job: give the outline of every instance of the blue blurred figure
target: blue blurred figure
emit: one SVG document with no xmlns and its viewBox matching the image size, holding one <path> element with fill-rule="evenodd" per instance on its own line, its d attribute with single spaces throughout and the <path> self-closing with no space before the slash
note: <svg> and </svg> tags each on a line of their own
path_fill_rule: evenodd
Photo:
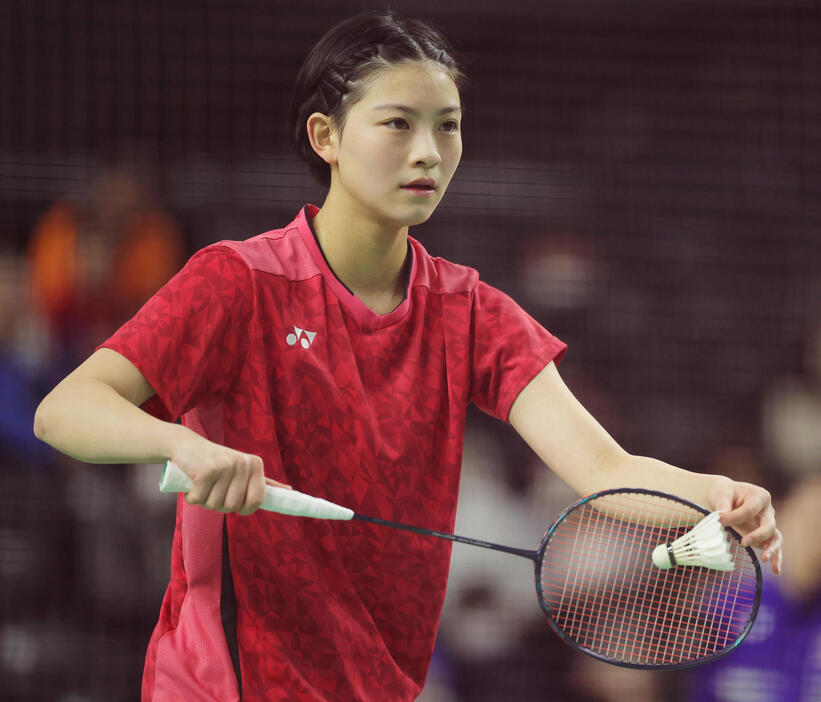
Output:
<svg viewBox="0 0 821 702">
<path fill-rule="evenodd" d="M 51 451 L 34 437 L 31 429 L 34 411 L 42 393 L 37 384 L 40 360 L 36 346 L 37 339 L 31 337 L 38 321 L 33 318 L 26 294 L 27 282 L 25 259 L 11 252 L 0 252 L 0 397 L 4 400 L 0 404 L 0 443 L 3 447 L 2 454 L 4 464 L 13 462 L 28 465 L 45 459 Z"/>
<path fill-rule="evenodd" d="M 757 619 L 746 640 L 733 652 L 716 662 L 702 667 L 694 673 L 689 698 L 693 702 L 818 702 L 821 698 L 821 576 L 821 476 L 811 476 L 796 482 L 779 507 L 779 522 L 785 541 L 790 547 L 784 554 L 782 575 L 774 578 L 765 568 L 762 600 Z"/>
</svg>

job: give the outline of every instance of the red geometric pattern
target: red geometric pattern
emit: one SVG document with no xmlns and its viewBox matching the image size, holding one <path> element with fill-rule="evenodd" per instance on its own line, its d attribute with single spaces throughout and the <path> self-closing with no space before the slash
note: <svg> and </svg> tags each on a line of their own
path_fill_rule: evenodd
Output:
<svg viewBox="0 0 821 702">
<path fill-rule="evenodd" d="M 505 421 L 514 398 L 532 377 L 566 348 L 506 296 L 478 280 L 476 271 L 432 257 L 412 238 L 413 261 L 407 299 L 389 315 L 376 315 L 339 283 L 319 250 L 306 218 L 317 211 L 309 206 L 288 227 L 241 242 L 222 242 L 204 249 L 105 345 L 128 357 L 159 393 L 145 406 L 160 417 L 176 418 L 214 440 L 263 457 L 267 475 L 361 513 L 451 531 L 455 517 L 466 408 L 470 401 Z M 424 684 L 445 592 L 450 554 L 450 543 L 361 523 L 329 522 L 259 512 L 247 517 L 209 512 L 180 501 L 172 560 L 172 579 L 147 657 L 143 699 L 174 699 L 172 692 L 159 692 L 156 681 L 180 679 L 179 699 L 191 699 L 197 684 L 203 699 L 239 699 L 219 620 L 205 603 L 186 609 L 185 600 L 208 591 L 221 575 L 212 567 L 196 570 L 214 551 L 221 552 L 221 524 L 226 519 L 237 604 L 242 696 L 246 702 L 281 700 L 396 701 L 415 699 Z M 203 663 L 227 679 L 202 683 Z M 193 571 L 204 584 L 201 590 L 190 592 Z M 193 639 L 212 636 L 208 646 L 194 646 Z"/>
</svg>

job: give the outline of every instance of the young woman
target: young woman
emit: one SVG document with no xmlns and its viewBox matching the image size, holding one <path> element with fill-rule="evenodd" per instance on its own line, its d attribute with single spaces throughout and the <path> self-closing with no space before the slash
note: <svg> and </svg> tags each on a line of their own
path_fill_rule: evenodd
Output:
<svg viewBox="0 0 821 702">
<path fill-rule="evenodd" d="M 450 544 L 366 525 L 298 519 L 257 511 L 266 484 L 288 485 L 374 515 L 449 531 L 454 523 L 466 407 L 470 402 L 512 424 L 539 456 L 580 494 L 622 485 L 659 488 L 725 512 L 723 521 L 743 531 L 746 543 L 762 547 L 775 572 L 780 569 L 781 543 L 768 493 L 756 486 L 692 472 L 624 452 L 573 397 L 555 368 L 566 347 L 503 294 L 480 281 L 476 271 L 429 256 L 407 230 L 432 216 L 462 156 L 460 74 L 446 39 L 425 24 L 382 14 L 364 14 L 336 26 L 313 48 L 298 77 L 291 118 L 295 146 L 329 192 L 320 210 L 308 204 L 287 226 L 244 241 L 225 241 L 203 249 L 132 319 L 46 397 L 35 416 L 35 434 L 61 451 L 90 462 L 175 462 L 192 478 L 195 488 L 178 502 L 171 580 L 145 662 L 143 700 L 313 700 L 393 702 L 414 699 L 424 683 L 445 591 Z"/>
</svg>

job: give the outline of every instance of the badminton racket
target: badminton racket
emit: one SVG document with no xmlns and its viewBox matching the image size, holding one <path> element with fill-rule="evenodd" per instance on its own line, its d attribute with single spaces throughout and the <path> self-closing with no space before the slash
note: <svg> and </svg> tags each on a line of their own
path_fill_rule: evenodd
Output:
<svg viewBox="0 0 821 702">
<path fill-rule="evenodd" d="M 657 491 L 641 489 L 618 489 L 599 492 L 570 505 L 551 525 L 536 550 L 531 551 L 360 514 L 339 505 L 297 491 L 267 486 L 262 509 L 300 517 L 361 521 L 525 557 L 535 563 L 535 582 L 539 603 L 555 633 L 572 648 L 610 664 L 643 669 L 684 669 L 714 660 L 737 648 L 752 627 L 761 598 L 761 568 L 752 549 L 741 545 L 741 537 L 733 529 L 726 529 L 733 566 L 731 570 L 716 570 L 699 566 L 676 566 L 663 570 L 653 564 L 653 551 L 658 545 L 671 543 L 686 535 L 709 512 L 686 500 Z M 194 486 L 186 474 L 170 461 L 164 469 L 159 488 L 164 492 L 186 492 Z"/>
</svg>

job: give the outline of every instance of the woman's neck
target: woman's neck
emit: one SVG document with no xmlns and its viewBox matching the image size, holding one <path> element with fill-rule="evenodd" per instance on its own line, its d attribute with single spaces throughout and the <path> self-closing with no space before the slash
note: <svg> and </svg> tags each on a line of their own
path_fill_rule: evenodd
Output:
<svg viewBox="0 0 821 702">
<path fill-rule="evenodd" d="M 336 199 L 329 196 L 312 222 L 319 244 L 331 268 L 339 279 L 370 308 L 380 314 L 390 312 L 399 305 L 405 295 L 408 227 L 391 229 Z"/>
</svg>

